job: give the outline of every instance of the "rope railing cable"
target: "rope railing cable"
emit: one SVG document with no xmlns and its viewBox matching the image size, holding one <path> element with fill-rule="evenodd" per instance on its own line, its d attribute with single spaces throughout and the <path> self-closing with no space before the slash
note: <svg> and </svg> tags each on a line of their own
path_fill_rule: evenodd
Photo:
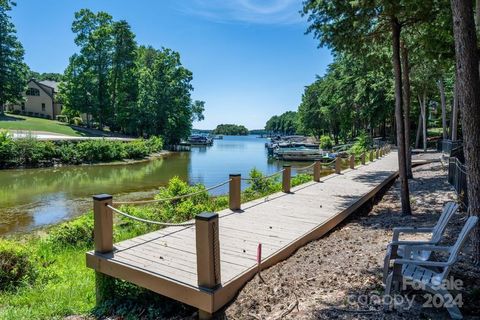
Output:
<svg viewBox="0 0 480 320">
<path fill-rule="evenodd" d="M 262 178 L 241 178 L 242 181 L 254 181 L 258 180 L 267 179 L 279 174 L 283 172 L 284 171 L 286 170 L 284 169 L 281 170 L 269 175 L 261 177 Z"/>
<path fill-rule="evenodd" d="M 108 209 L 109 208 L 116 213 L 126 217 L 140 222 L 152 224 L 164 226 L 179 227 L 188 226 L 192 226 L 196 223 L 194 222 L 172 223 L 169 223 L 151 220 L 145 219 L 139 217 L 133 216 L 127 213 L 123 212 L 116 208 L 110 205 L 107 205 Z"/>
<path fill-rule="evenodd" d="M 302 171 L 310 169 L 310 168 L 314 167 L 315 163 L 315 162 L 310 165 L 303 167 L 296 167 L 292 168 L 295 169 L 297 171 Z"/>
<path fill-rule="evenodd" d="M 152 200 L 130 201 L 125 201 L 115 202 L 114 205 L 121 205 L 130 204 L 134 205 L 141 204 L 156 203 L 177 200 L 196 195 L 215 189 L 227 184 L 232 180 L 230 179 L 221 183 L 202 190 L 188 194 L 184 195 L 177 196 L 169 198 L 157 199 Z"/>
</svg>

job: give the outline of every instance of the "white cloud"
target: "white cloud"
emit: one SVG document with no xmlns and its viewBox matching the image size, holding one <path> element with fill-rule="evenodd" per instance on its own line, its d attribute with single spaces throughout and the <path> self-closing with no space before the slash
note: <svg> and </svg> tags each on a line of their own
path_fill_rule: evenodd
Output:
<svg viewBox="0 0 480 320">
<path fill-rule="evenodd" d="M 212 21 L 228 23 L 229 22 L 239 22 L 259 24 L 294 24 L 302 21 L 299 11 L 302 4 L 301 0 L 265 0 L 261 1 L 257 0 L 192 0 L 188 2 L 182 1 L 178 8 L 183 12 L 187 14 L 199 16 Z"/>
</svg>

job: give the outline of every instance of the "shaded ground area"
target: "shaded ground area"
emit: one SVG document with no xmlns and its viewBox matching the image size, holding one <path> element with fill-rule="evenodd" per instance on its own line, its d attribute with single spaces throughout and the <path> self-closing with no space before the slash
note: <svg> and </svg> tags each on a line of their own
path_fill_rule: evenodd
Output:
<svg viewBox="0 0 480 320">
<path fill-rule="evenodd" d="M 423 296 L 424 292 L 404 292 L 410 299 L 415 297 L 413 307 L 408 310 L 399 310 L 386 314 L 381 311 L 381 306 L 370 300 L 373 296 L 382 294 L 381 273 L 386 244 L 391 240 L 393 227 L 402 225 L 431 226 L 437 221 L 444 202 L 455 199 L 455 194 L 445 178 L 446 173 L 439 162 L 414 168 L 415 179 L 410 182 L 414 215 L 410 217 L 401 217 L 399 203 L 399 185 L 398 180 L 394 185 L 373 208 L 365 208 L 333 231 L 322 239 L 310 243 L 299 250 L 288 259 L 262 272 L 263 282 L 257 277 L 245 286 L 236 299 L 218 318 L 237 319 L 276 319 L 280 318 L 301 319 L 378 319 L 449 318 L 445 309 L 426 309 L 421 307 L 425 300 Z M 465 289 L 461 291 L 465 305 L 462 309 L 464 316 L 474 318 L 480 314 L 480 309 L 477 305 L 480 298 L 480 284 L 479 271 L 471 265 L 468 247 L 465 253 L 452 272 L 454 277 L 463 280 Z M 452 236 L 462 227 L 464 214 L 454 216 L 447 232 L 447 242 L 452 240 Z"/>
</svg>

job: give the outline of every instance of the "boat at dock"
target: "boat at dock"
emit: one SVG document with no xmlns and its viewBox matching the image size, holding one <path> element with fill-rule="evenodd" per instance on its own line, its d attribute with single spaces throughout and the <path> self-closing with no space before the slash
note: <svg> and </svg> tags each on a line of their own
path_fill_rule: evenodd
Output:
<svg viewBox="0 0 480 320">
<path fill-rule="evenodd" d="M 192 135 L 188 138 L 188 142 L 193 146 L 209 146 L 213 145 L 213 139 L 209 137 L 202 135 Z"/>
<path fill-rule="evenodd" d="M 313 149 L 302 146 L 303 147 L 282 148 L 278 148 L 274 149 L 273 154 L 274 157 L 279 160 L 292 161 L 327 161 L 335 158 L 336 155 L 334 153 L 330 153 L 319 149 Z"/>
</svg>

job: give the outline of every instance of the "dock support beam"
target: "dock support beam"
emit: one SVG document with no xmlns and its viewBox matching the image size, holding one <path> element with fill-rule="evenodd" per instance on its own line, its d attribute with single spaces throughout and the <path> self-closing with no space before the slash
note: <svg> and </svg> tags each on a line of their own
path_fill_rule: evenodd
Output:
<svg viewBox="0 0 480 320">
<path fill-rule="evenodd" d="M 218 213 L 203 212 L 195 217 L 196 239 L 197 272 L 198 287 L 211 290 L 216 288 L 221 285 L 220 258 L 219 227 Z M 209 319 L 212 317 L 212 313 L 204 310 L 199 310 L 199 319 Z"/>
<path fill-rule="evenodd" d="M 355 167 L 355 156 L 353 153 L 350 157 L 350 162 L 349 160 L 350 164 L 350 169 L 354 169 Z"/>
<path fill-rule="evenodd" d="M 113 251 L 113 213 L 111 209 L 106 206 L 108 205 L 112 205 L 112 196 L 107 194 L 93 195 L 94 209 L 94 246 L 95 252 L 102 253 L 107 253 Z M 112 277 L 96 271 L 95 273 L 96 295 L 96 303 L 98 307 L 100 305 L 105 301 L 113 297 L 115 289 L 115 281 Z"/>
<path fill-rule="evenodd" d="M 366 155 L 364 151 L 361 155 L 361 164 L 364 165 L 366 164 Z"/>
<path fill-rule="evenodd" d="M 291 166 L 289 165 L 284 165 L 283 167 L 282 186 L 282 191 L 285 193 L 290 193 L 291 187 Z"/>
<path fill-rule="evenodd" d="M 336 174 L 340 174 L 341 172 L 341 159 L 338 155 L 335 159 L 335 172 Z"/>
<path fill-rule="evenodd" d="M 315 161 L 314 166 L 314 181 L 316 182 L 320 182 L 321 175 L 322 165 L 320 161 Z"/>
<path fill-rule="evenodd" d="M 230 180 L 229 185 L 229 206 L 230 210 L 235 211 L 237 211 L 241 209 L 241 175 L 239 174 L 230 174 L 229 177 Z"/>
</svg>

